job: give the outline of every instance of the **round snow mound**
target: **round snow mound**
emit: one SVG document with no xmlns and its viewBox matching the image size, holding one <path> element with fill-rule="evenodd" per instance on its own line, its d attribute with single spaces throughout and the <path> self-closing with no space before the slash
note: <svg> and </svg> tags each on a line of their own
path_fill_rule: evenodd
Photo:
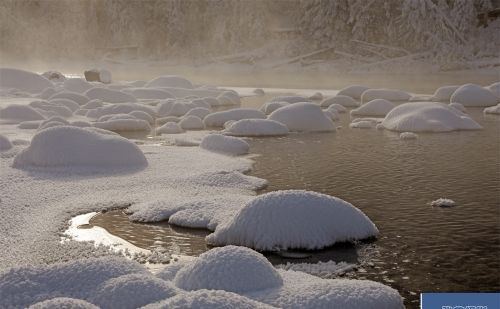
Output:
<svg viewBox="0 0 500 309">
<path fill-rule="evenodd" d="M 286 125 L 290 131 L 319 132 L 335 131 L 335 125 L 323 112 L 319 105 L 309 103 L 296 103 L 280 108 L 271 113 L 268 118 Z"/>
<path fill-rule="evenodd" d="M 278 136 L 287 135 L 289 132 L 288 128 L 283 124 L 273 120 L 263 119 L 245 119 L 233 122 L 225 131 L 226 134 L 236 136 Z"/>
<path fill-rule="evenodd" d="M 208 115 L 204 118 L 204 122 L 207 127 L 222 127 L 227 121 L 232 120 L 236 120 L 234 121 L 245 119 L 265 119 L 266 115 L 262 112 L 258 110 L 247 108 L 236 108 L 231 110 L 215 112 Z"/>
<path fill-rule="evenodd" d="M 398 106 L 393 109 L 387 114 L 382 123 L 385 128 L 390 130 L 402 132 L 406 131 L 411 132 L 446 132 L 456 130 L 474 130 L 483 128 L 471 118 L 456 109 L 445 104 L 432 102 L 419 102 L 417 103 L 406 103 Z"/>
<path fill-rule="evenodd" d="M 67 126 L 57 126 L 40 131 L 33 137 L 30 146 L 26 148 L 16 155 L 12 166 L 16 168 L 39 167 L 94 167 L 98 168 L 115 167 L 135 168 L 139 167 L 143 167 L 147 165 L 147 161 L 141 150 L 133 143 L 127 139 L 106 131 L 90 128 L 83 128 Z"/>
<path fill-rule="evenodd" d="M 28 92 L 33 93 L 38 93 L 42 91 L 47 88 L 55 86 L 54 84 L 46 78 L 42 76 L 32 72 L 17 69 L 5 68 L 0 68 L 0 88 L 14 88 L 19 90 Z"/>
<path fill-rule="evenodd" d="M 175 122 L 167 122 L 162 126 L 156 129 L 156 133 L 161 135 L 162 134 L 177 134 L 182 133 L 185 131 Z"/>
<path fill-rule="evenodd" d="M 383 88 L 379 89 L 369 89 L 363 92 L 361 99 L 362 103 L 368 102 L 377 99 L 384 99 L 390 101 L 409 101 L 412 96 L 408 93 L 402 90 L 388 89 Z"/>
<path fill-rule="evenodd" d="M 308 249 L 320 249 L 340 242 L 358 240 L 376 236 L 379 232 L 376 227 L 364 213 L 349 203 L 338 198 L 314 192 L 299 190 L 287 190 L 267 193 L 259 196 L 248 203 L 230 220 L 218 226 L 215 232 L 206 237 L 209 243 L 217 245 L 226 245 L 230 244 L 250 247 L 260 250 L 270 250 L 299 248 Z"/>
<path fill-rule="evenodd" d="M 497 98 L 493 92 L 480 86 L 472 84 L 465 84 L 456 90 L 450 98 L 450 102 L 455 103 L 460 103 L 465 106 L 474 106 L 479 107 L 488 106 L 492 106 L 497 104 Z"/>
<path fill-rule="evenodd" d="M 58 297 L 47 300 L 33 304 L 27 309 L 52 309 L 56 308 L 61 309 L 98 309 L 100 308 L 86 301 L 78 299 L 63 297 Z"/>
<path fill-rule="evenodd" d="M 20 122 L 25 121 L 42 120 L 46 118 L 35 109 L 30 106 L 17 104 L 12 104 L 0 110 L 0 119 L 4 119 L 9 121 Z"/>
<path fill-rule="evenodd" d="M 351 115 L 370 116 L 384 116 L 391 110 L 396 106 L 389 101 L 384 99 L 376 99 L 366 103 L 362 105 L 358 108 L 351 111 Z"/>
<path fill-rule="evenodd" d="M 249 144 L 243 140 L 236 137 L 226 136 L 219 134 L 209 134 L 203 138 L 200 144 L 200 147 L 206 150 L 235 156 L 240 155 L 247 154 L 249 150 Z"/>
<path fill-rule="evenodd" d="M 199 117 L 193 115 L 189 115 L 182 118 L 179 124 L 180 127 L 185 130 L 202 130 L 204 129 L 204 125 L 203 120 Z"/>
<path fill-rule="evenodd" d="M 359 85 L 350 85 L 352 86 L 348 86 L 340 90 L 337 95 L 342 95 L 351 97 L 355 99 L 360 99 L 363 92 L 371 88 L 365 86 Z"/>
<path fill-rule="evenodd" d="M 11 149 L 13 146 L 11 142 L 8 138 L 1 134 L 0 135 L 0 151 L 5 151 Z"/>
<path fill-rule="evenodd" d="M 460 86 L 442 86 L 436 90 L 431 98 L 432 101 L 445 102 L 449 102 L 451 97 L 453 94 Z"/>
<path fill-rule="evenodd" d="M 85 96 L 92 100 L 98 99 L 104 102 L 113 103 L 118 103 L 137 102 L 137 99 L 133 96 L 129 94 L 120 91 L 103 88 L 91 88 L 85 92 Z"/>
<path fill-rule="evenodd" d="M 225 246 L 227 247 L 216 248 L 202 254 L 195 260 L 178 271 L 174 279 L 174 284 L 178 287 L 185 290 L 198 290 L 202 289 L 217 290 L 222 290 L 239 293 L 246 292 L 255 291 L 282 286 L 283 282 L 281 277 L 276 270 L 264 256 L 257 252 L 247 248 L 234 246 Z"/>
<path fill-rule="evenodd" d="M 192 83 L 184 77 L 172 75 L 168 75 L 164 76 L 161 76 L 154 79 L 148 82 L 144 87 L 147 88 L 160 88 L 164 87 L 183 88 L 192 89 L 193 87 Z"/>
<path fill-rule="evenodd" d="M 494 106 L 485 108 L 483 111 L 485 114 L 499 114 L 500 116 L 500 103 Z"/>
</svg>

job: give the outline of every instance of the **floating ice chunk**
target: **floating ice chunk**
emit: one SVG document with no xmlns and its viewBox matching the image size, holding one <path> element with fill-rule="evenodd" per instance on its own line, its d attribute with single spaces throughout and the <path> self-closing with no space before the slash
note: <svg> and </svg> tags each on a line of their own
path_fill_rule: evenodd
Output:
<svg viewBox="0 0 500 309">
<path fill-rule="evenodd" d="M 241 104 L 241 100 L 239 96 L 236 92 L 230 91 L 226 91 L 217 96 L 217 99 L 219 103 L 219 105 L 225 106 L 232 105 L 239 105 Z"/>
<path fill-rule="evenodd" d="M 339 113 L 345 113 L 347 111 L 346 107 L 343 106 L 339 104 L 332 104 L 326 109 L 328 110 L 335 111 Z"/>
<path fill-rule="evenodd" d="M 278 96 L 271 99 L 271 102 L 287 102 L 291 104 L 301 102 L 310 102 L 310 100 L 302 96 Z"/>
<path fill-rule="evenodd" d="M 85 80 L 80 78 L 72 78 L 65 80 L 63 86 L 65 90 L 72 92 L 79 93 L 83 93 L 90 89 L 94 87 L 94 86 Z"/>
<path fill-rule="evenodd" d="M 0 119 L 2 119 L 11 122 L 17 122 L 37 120 L 42 120 L 46 118 L 32 107 L 25 105 L 16 104 L 12 104 L 0 110 Z"/>
<path fill-rule="evenodd" d="M 138 119 L 141 119 L 146 121 L 150 124 L 153 125 L 155 121 L 153 117 L 149 114 L 143 111 L 133 111 L 128 114 Z"/>
<path fill-rule="evenodd" d="M 401 140 L 413 140 L 418 138 L 418 135 L 412 132 L 401 132 L 399 136 Z"/>
<path fill-rule="evenodd" d="M 183 117 L 179 123 L 180 127 L 185 130 L 203 130 L 204 128 L 204 124 L 202 119 L 196 116 L 192 115 L 188 116 Z"/>
<path fill-rule="evenodd" d="M 452 207 L 456 205 L 456 204 L 453 200 L 444 198 L 440 198 L 431 202 L 430 203 L 431 206 L 438 207 Z"/>
<path fill-rule="evenodd" d="M 446 103 L 450 102 L 450 99 L 453 94 L 460 86 L 444 86 L 438 88 L 430 99 L 431 101 L 446 102 Z"/>
<path fill-rule="evenodd" d="M 280 287 L 282 283 L 281 277 L 267 259 L 262 255 L 248 248 L 233 246 L 228 246 L 220 248 L 215 248 L 202 254 L 195 260 L 178 271 L 174 279 L 174 284 L 179 288 L 190 291 L 203 289 L 218 290 L 222 290 L 241 293 Z"/>
<path fill-rule="evenodd" d="M 201 107 L 197 107 L 188 111 L 185 115 L 186 116 L 191 116 L 191 115 L 199 117 L 200 119 L 204 119 L 207 115 L 211 113 L 211 111 L 207 108 Z"/>
<path fill-rule="evenodd" d="M 263 119 L 244 119 L 233 122 L 224 132 L 225 134 L 235 136 L 278 136 L 287 135 L 289 132 L 288 128 L 283 124 L 279 122 L 273 120 Z"/>
<path fill-rule="evenodd" d="M 348 96 L 352 98 L 357 100 L 361 99 L 362 93 L 370 88 L 365 86 L 359 85 L 350 85 L 352 86 L 348 86 L 340 90 L 337 95 L 341 95 Z"/>
<path fill-rule="evenodd" d="M 497 98 L 493 92 L 480 86 L 473 84 L 465 84 L 457 89 L 450 98 L 450 102 L 460 103 L 466 107 L 470 106 L 479 107 L 488 106 L 492 106 L 497 104 Z"/>
<path fill-rule="evenodd" d="M 128 274 L 118 277 L 109 279 L 98 288 L 96 293 L 92 298 L 92 302 L 103 309 L 133 309 L 177 295 L 177 289 L 171 283 L 147 274 Z"/>
<path fill-rule="evenodd" d="M 496 82 L 486 87 L 485 88 L 491 91 L 497 98 L 497 100 L 500 100 L 500 82 Z"/>
<path fill-rule="evenodd" d="M 129 94 L 120 91 L 103 88 L 92 88 L 85 92 L 85 96 L 86 96 L 90 99 L 99 99 L 104 102 L 115 103 L 120 103 L 137 102 L 137 99 L 133 96 Z"/>
<path fill-rule="evenodd" d="M 58 297 L 47 300 L 31 305 L 28 309 L 56 309 L 54 308 L 61 309 L 100 309 L 100 308 L 86 301 L 79 299 L 63 297 Z"/>
<path fill-rule="evenodd" d="M 376 236 L 378 232 L 377 228 L 364 213 L 349 203 L 338 198 L 318 193 L 298 190 L 288 190 L 267 193 L 259 196 L 245 205 L 234 217 L 218 226 L 213 234 L 207 235 L 207 242 L 216 245 L 226 245 L 230 244 L 246 246 L 260 250 L 293 249 L 293 248 L 318 249 L 332 245 L 337 242 L 352 241 Z"/>
<path fill-rule="evenodd" d="M 135 168 L 147 166 L 147 161 L 141 150 L 133 143 L 127 139 L 116 135 L 105 134 L 98 130 L 94 130 L 90 128 L 83 128 L 64 126 L 45 129 L 39 132 L 34 136 L 29 147 L 25 148 L 14 158 L 13 167 L 17 168 L 44 167 L 92 167 L 107 168 L 126 167 Z"/>
<path fill-rule="evenodd" d="M 176 134 L 183 133 L 184 131 L 179 125 L 178 123 L 174 122 L 168 122 L 156 129 L 156 133 L 161 135 L 162 134 Z"/>
<path fill-rule="evenodd" d="M 83 105 L 89 102 L 89 98 L 81 94 L 73 92 L 63 91 L 64 92 L 59 92 L 53 95 L 49 98 L 49 100 L 61 98 L 62 99 L 68 99 L 73 101 L 79 104 L 79 105 Z"/>
<path fill-rule="evenodd" d="M 47 88 L 54 87 L 54 84 L 46 78 L 42 76 L 32 72 L 17 69 L 7 68 L 0 68 L 0 88 L 14 88 L 23 91 L 35 94 L 40 92 Z"/>
<path fill-rule="evenodd" d="M 467 111 L 465 107 L 460 103 L 452 102 L 454 103 L 449 103 L 449 106 L 456 109 L 461 112 L 464 113 L 468 112 Z"/>
<path fill-rule="evenodd" d="M 409 93 L 401 90 L 389 89 L 382 88 L 380 89 L 369 89 L 364 92 L 361 97 L 362 104 L 376 99 L 384 99 L 390 101 L 409 101 L 411 97 Z"/>
<path fill-rule="evenodd" d="M 358 108 L 351 111 L 351 115 L 370 116 L 384 116 L 391 110 L 396 106 L 389 101 L 384 99 L 376 99 L 365 103 Z"/>
<path fill-rule="evenodd" d="M 13 146 L 10 140 L 5 136 L 1 134 L 0 135 L 0 151 L 5 151 L 11 149 Z"/>
<path fill-rule="evenodd" d="M 323 112 L 319 105 L 310 103 L 296 103 L 283 107 L 276 110 L 269 115 L 269 119 L 277 121 L 287 126 L 290 131 L 307 132 L 321 132 L 334 131 L 336 130 L 334 124 Z"/>
<path fill-rule="evenodd" d="M 445 104 L 432 102 L 419 102 L 417 103 L 407 103 L 400 105 L 393 109 L 387 114 L 382 123 L 385 128 L 390 130 L 402 132 L 406 131 L 411 132 L 446 132 L 456 130 L 474 130 L 483 128 L 471 118 L 459 111 Z"/>
<path fill-rule="evenodd" d="M 181 88 L 192 89 L 193 85 L 190 81 L 185 78 L 180 76 L 170 75 L 164 75 L 166 76 L 161 76 L 154 79 L 145 84 L 144 88 L 157 88 L 168 87 Z"/>
<path fill-rule="evenodd" d="M 336 96 L 324 99 L 320 104 L 321 107 L 328 107 L 333 104 L 338 104 L 345 107 L 358 107 L 359 103 L 352 98 L 353 97 L 342 95 L 338 95 Z"/>
<path fill-rule="evenodd" d="M 143 131 L 150 132 L 151 128 L 150 124 L 146 121 L 141 119 L 133 118 L 135 119 L 124 119 L 120 117 L 111 117 L 110 119 L 100 122 L 94 123 L 94 126 L 98 128 L 107 130 L 112 131 Z M 128 116 L 133 117 L 132 114 Z"/>
<path fill-rule="evenodd" d="M 247 108 L 237 108 L 234 109 L 212 113 L 208 115 L 204 118 L 204 122 L 207 127 L 223 127 L 224 123 L 230 120 L 255 119 L 265 119 L 266 117 L 264 113 L 258 110 Z"/>
<path fill-rule="evenodd" d="M 67 79 L 66 78 L 61 72 L 57 71 L 47 71 L 41 74 L 41 75 L 47 79 L 53 82 L 63 82 Z"/>
<path fill-rule="evenodd" d="M 500 103 L 498 104 L 497 105 L 485 108 L 483 112 L 486 114 L 500 114 Z"/>
<path fill-rule="evenodd" d="M 246 154 L 249 152 L 249 144 L 242 139 L 234 137 L 221 135 L 222 134 L 209 134 L 202 139 L 200 145 L 201 148 L 214 152 L 236 156 Z"/>
</svg>

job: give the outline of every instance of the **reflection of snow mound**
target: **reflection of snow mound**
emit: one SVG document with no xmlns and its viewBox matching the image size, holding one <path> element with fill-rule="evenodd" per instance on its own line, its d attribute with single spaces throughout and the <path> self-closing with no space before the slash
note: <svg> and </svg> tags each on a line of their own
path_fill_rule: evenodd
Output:
<svg viewBox="0 0 500 309">
<path fill-rule="evenodd" d="M 200 147 L 207 150 L 220 153 L 232 155 L 240 155 L 247 154 L 249 150 L 249 144 L 242 139 L 234 137 L 221 135 L 222 134 L 209 134 L 203 138 L 200 144 Z"/>
<path fill-rule="evenodd" d="M 487 106 L 492 106 L 497 104 L 497 98 L 493 92 L 480 86 L 472 84 L 465 84 L 456 90 L 450 98 L 450 102 L 460 103 L 467 107 L 468 106 L 474 106 L 478 107 Z"/>
<path fill-rule="evenodd" d="M 359 85 L 351 85 L 340 90 L 337 95 L 343 95 L 351 97 L 358 100 L 361 99 L 362 93 L 370 88 L 365 86 Z"/>
<path fill-rule="evenodd" d="M 331 97 L 323 100 L 320 104 L 321 107 L 328 107 L 333 104 L 337 104 L 346 107 L 358 107 L 359 103 L 352 98 L 353 97 L 342 95 L 336 95 L 338 96 Z"/>
<path fill-rule="evenodd" d="M 384 99 L 376 99 L 365 103 L 358 108 L 351 111 L 351 115 L 370 116 L 384 116 L 391 110 L 396 106 L 392 103 Z"/>
<path fill-rule="evenodd" d="M 384 99 L 390 101 L 410 101 L 411 95 L 405 91 L 390 89 L 380 88 L 382 89 L 369 89 L 364 92 L 361 97 L 362 103 L 368 102 L 377 99 Z"/>
<path fill-rule="evenodd" d="M 226 245 L 230 244 L 246 246 L 261 250 L 269 250 L 294 248 L 319 249 L 333 244 L 337 242 L 350 241 L 376 236 L 379 231 L 366 215 L 349 203 L 335 197 L 308 191 L 288 190 L 267 193 L 259 196 L 247 204 L 230 220 L 217 227 L 214 233 L 207 237 L 207 242 L 218 245 Z"/>
<path fill-rule="evenodd" d="M 280 276 L 267 259 L 262 255 L 248 248 L 233 246 L 227 246 L 220 248 L 216 248 L 206 252 L 201 255 L 195 260 L 178 271 L 175 277 L 174 282 L 177 287 L 186 290 L 198 290 L 202 289 L 219 290 L 223 290 L 233 292 L 246 292 L 255 291 L 278 287 L 282 285 L 282 280 Z"/>
<path fill-rule="evenodd" d="M 224 132 L 229 135 L 238 136 L 275 136 L 286 135 L 289 131 L 287 127 L 283 124 L 276 121 L 265 119 L 245 119 L 233 122 Z"/>
<path fill-rule="evenodd" d="M 416 103 L 406 103 L 396 107 L 388 113 L 382 123 L 385 128 L 390 130 L 402 132 L 404 131 L 413 132 L 444 132 L 456 130 L 470 130 L 481 129 L 481 126 L 468 116 L 457 110 L 447 105 L 441 103 L 427 102 L 420 102 Z"/>
<path fill-rule="evenodd" d="M 58 297 L 47 300 L 31 305 L 28 309 L 55 309 L 53 308 L 62 309 L 98 309 L 100 308 L 90 303 L 83 300 L 71 298 L 61 297 Z"/>
<path fill-rule="evenodd" d="M 269 119 L 277 121 L 287 126 L 290 131 L 320 132 L 335 131 L 334 123 L 326 116 L 318 105 L 310 103 L 295 103 L 278 109 L 269 115 Z"/>
<path fill-rule="evenodd" d="M 258 110 L 246 108 L 238 108 L 229 110 L 211 113 L 204 118 L 204 122 L 207 127 L 223 127 L 224 123 L 230 120 L 255 119 L 265 119 L 266 117 L 264 113 Z"/>
<path fill-rule="evenodd" d="M 0 88 L 6 88 L 4 89 L 12 88 L 32 93 L 38 93 L 47 88 L 54 86 L 52 82 L 42 76 L 32 72 L 17 69 L 5 68 L 0 68 Z"/>
</svg>

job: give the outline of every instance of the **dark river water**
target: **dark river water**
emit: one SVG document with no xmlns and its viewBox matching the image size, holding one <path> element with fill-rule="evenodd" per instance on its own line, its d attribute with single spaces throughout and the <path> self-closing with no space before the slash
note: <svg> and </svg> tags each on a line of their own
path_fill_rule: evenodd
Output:
<svg viewBox="0 0 500 309">
<path fill-rule="evenodd" d="M 468 108 L 469 113 L 485 130 L 430 134 L 419 134 L 418 140 L 402 141 L 397 133 L 384 130 L 349 128 L 349 116 L 344 113 L 336 124 L 343 127 L 335 133 L 309 134 L 293 134 L 280 138 L 250 138 L 251 152 L 259 155 L 251 175 L 267 179 L 270 184 L 263 192 L 287 189 L 306 189 L 339 197 L 360 208 L 380 229 L 380 236 L 374 242 L 351 245 L 342 244 L 311 253 L 311 257 L 304 259 L 288 259 L 271 254 L 267 257 L 275 264 L 289 262 L 344 261 L 361 264 L 359 268 L 344 276 L 374 280 L 396 288 L 404 298 L 408 308 L 418 308 L 419 293 L 425 291 L 499 291 L 500 285 L 500 117 L 483 115 L 482 108 Z M 197 255 L 208 249 L 204 242 L 207 231 L 178 228 L 164 224 L 144 224 L 130 223 L 122 212 L 115 211 L 93 217 L 91 224 L 100 226 L 140 247 L 151 249 L 156 246 L 168 247 L 175 253 Z M 442 197 L 454 200 L 457 205 L 451 208 L 432 207 L 428 203 Z M 244 100 L 245 106 L 259 106 L 265 98 L 259 97 Z"/>
</svg>

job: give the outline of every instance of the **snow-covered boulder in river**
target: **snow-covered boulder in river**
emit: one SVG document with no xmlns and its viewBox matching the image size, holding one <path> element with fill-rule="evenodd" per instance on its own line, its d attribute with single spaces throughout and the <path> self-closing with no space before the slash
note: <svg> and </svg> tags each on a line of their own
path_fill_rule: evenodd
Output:
<svg viewBox="0 0 500 309">
<path fill-rule="evenodd" d="M 271 113 L 277 109 L 291 104 L 287 102 L 266 102 L 261 106 L 259 110 L 263 112 L 267 115 Z"/>
<path fill-rule="evenodd" d="M 258 110 L 247 108 L 238 108 L 229 110 L 211 113 L 204 118 L 204 122 L 207 127 L 223 127 L 224 123 L 230 120 L 236 120 L 234 121 L 245 119 L 265 119 L 266 115 L 262 112 Z"/>
<path fill-rule="evenodd" d="M 498 101 L 500 102 L 500 82 L 496 82 L 486 87 L 485 88 L 489 90 L 496 96 Z"/>
<path fill-rule="evenodd" d="M 160 135 L 163 134 L 176 134 L 183 133 L 184 131 L 177 122 L 168 122 L 156 129 L 156 133 Z"/>
<path fill-rule="evenodd" d="M 336 96 L 324 99 L 320 104 L 321 107 L 329 107 L 330 105 L 337 104 L 346 107 L 355 107 L 359 106 L 359 103 L 352 98 L 353 97 L 342 95 L 338 95 Z"/>
<path fill-rule="evenodd" d="M 352 86 L 348 86 L 340 90 L 337 95 L 342 95 L 351 97 L 351 98 L 359 100 L 361 97 L 362 93 L 370 88 L 365 86 L 359 85 L 350 85 Z"/>
<path fill-rule="evenodd" d="M 394 102 L 405 102 L 410 100 L 411 96 L 409 93 L 401 90 L 389 89 L 382 88 L 378 89 L 369 89 L 364 92 L 361 97 L 362 104 L 375 99 L 383 99 Z"/>
<path fill-rule="evenodd" d="M 17 69 L 5 68 L 0 68 L 0 89 L 11 89 L 11 88 L 20 90 L 35 94 L 40 92 L 47 88 L 53 87 L 55 85 L 46 78 L 42 76 L 32 72 Z"/>
<path fill-rule="evenodd" d="M 351 111 L 351 115 L 368 116 L 384 116 L 391 110 L 396 106 L 389 101 L 384 99 L 376 99 L 365 103 L 358 108 Z"/>
<path fill-rule="evenodd" d="M 247 154 L 249 150 L 249 144 L 242 139 L 236 137 L 226 136 L 219 134 L 209 134 L 203 138 L 200 144 L 200 148 L 214 152 L 236 156 L 239 155 Z"/>
<path fill-rule="evenodd" d="M 473 84 L 465 84 L 456 90 L 451 97 L 450 100 L 451 103 L 460 103 L 467 107 L 483 107 L 492 106 L 497 104 L 497 98 L 493 92 L 480 86 Z"/>
<path fill-rule="evenodd" d="M 154 79 L 148 82 L 144 87 L 147 88 L 163 88 L 167 87 L 180 88 L 192 89 L 193 88 L 193 84 L 187 79 L 183 77 L 174 75 L 164 75 L 166 76 L 161 76 Z"/>
<path fill-rule="evenodd" d="M 79 78 L 71 78 L 66 80 L 65 79 L 63 86 L 65 90 L 77 93 L 83 93 L 90 89 L 94 87 L 93 85 L 83 79 Z"/>
<path fill-rule="evenodd" d="M 133 96 L 129 94 L 125 93 L 121 91 L 108 89 L 104 88 L 92 88 L 85 92 L 85 96 L 92 100 L 98 99 L 104 102 L 113 103 L 118 103 L 137 102 L 137 99 Z"/>
<path fill-rule="evenodd" d="M 438 88 L 430 99 L 432 101 L 442 102 L 446 102 L 446 103 L 450 102 L 450 99 L 453 94 L 460 86 L 443 86 Z"/>
<path fill-rule="evenodd" d="M 311 103 L 295 103 L 278 109 L 269 115 L 269 119 L 279 122 L 287 126 L 290 131 L 303 132 L 322 132 L 335 131 L 336 129 L 334 124 L 323 112 L 319 105 Z"/>
<path fill-rule="evenodd" d="M 301 96 L 278 96 L 271 99 L 271 102 L 287 102 L 291 104 L 301 102 L 310 102 L 311 100 L 305 97 Z"/>
<path fill-rule="evenodd" d="M 179 124 L 182 129 L 187 130 L 203 130 L 204 128 L 204 124 L 202 119 L 198 117 L 193 115 L 189 115 L 182 118 L 178 124 Z"/>
<path fill-rule="evenodd" d="M 232 123 L 224 130 L 225 134 L 235 136 L 278 136 L 287 135 L 289 132 L 288 128 L 283 124 L 279 122 L 271 120 L 265 119 L 243 119 Z"/>
</svg>

